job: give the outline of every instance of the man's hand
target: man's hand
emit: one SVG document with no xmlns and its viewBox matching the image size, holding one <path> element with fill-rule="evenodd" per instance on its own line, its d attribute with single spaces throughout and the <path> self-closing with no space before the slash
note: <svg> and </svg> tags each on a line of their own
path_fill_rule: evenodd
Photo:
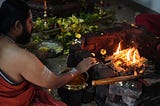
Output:
<svg viewBox="0 0 160 106">
<path fill-rule="evenodd" d="M 89 57 L 88 58 L 84 58 L 77 66 L 76 69 L 82 73 L 87 71 L 88 69 L 95 65 L 97 61 L 96 60 L 95 58 Z"/>
</svg>

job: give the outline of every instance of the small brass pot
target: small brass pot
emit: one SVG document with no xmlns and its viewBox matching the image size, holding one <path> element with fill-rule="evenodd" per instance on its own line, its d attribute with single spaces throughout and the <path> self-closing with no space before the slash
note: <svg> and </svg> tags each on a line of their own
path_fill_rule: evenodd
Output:
<svg viewBox="0 0 160 106">
<path fill-rule="evenodd" d="M 86 72 L 83 73 L 77 76 L 72 80 L 63 86 L 66 88 L 66 89 L 76 91 L 84 89 L 88 86 L 87 81 L 89 77 L 89 74 Z M 62 72 L 63 73 L 68 72 L 70 69 L 67 69 Z"/>
</svg>

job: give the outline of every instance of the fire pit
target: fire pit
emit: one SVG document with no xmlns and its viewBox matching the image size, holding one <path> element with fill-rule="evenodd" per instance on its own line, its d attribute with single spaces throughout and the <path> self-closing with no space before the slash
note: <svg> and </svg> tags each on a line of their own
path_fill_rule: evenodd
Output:
<svg viewBox="0 0 160 106">
<path fill-rule="evenodd" d="M 134 47 L 121 50 L 121 47 L 120 42 L 116 52 L 113 53 L 113 55 L 109 56 L 106 55 L 104 59 L 105 65 L 109 65 L 113 70 L 116 75 L 116 76 L 120 76 L 122 77 L 111 78 L 103 79 L 95 81 L 92 81 L 92 85 L 97 85 L 110 84 L 115 82 L 124 81 L 132 79 L 144 77 L 143 73 L 144 74 L 149 73 L 149 74 L 153 73 L 154 70 L 149 70 L 154 68 L 154 66 L 150 64 L 149 63 L 147 59 L 143 57 L 140 57 L 138 50 Z M 104 55 L 103 52 L 102 54 Z"/>
<path fill-rule="evenodd" d="M 127 24 L 122 24 L 122 25 L 109 30 L 105 32 L 98 32 L 85 36 L 84 40 L 82 45 L 75 45 L 71 46 L 70 53 L 67 64 L 68 67 L 73 67 L 77 65 L 83 58 L 91 56 L 95 56 L 99 62 L 100 63 L 93 67 L 88 71 L 89 75 L 88 86 L 84 91 L 92 95 L 94 99 L 99 106 L 130 106 L 143 104 L 148 97 L 155 96 L 160 93 L 153 93 L 149 94 L 145 91 L 146 87 L 148 90 L 148 83 L 151 87 L 151 85 L 160 81 L 158 77 L 160 76 L 156 74 L 156 63 L 158 62 L 159 56 L 158 52 L 155 48 L 159 41 L 152 36 L 148 36 L 146 31 L 142 29 L 138 29 L 138 27 L 132 27 Z M 155 41 L 148 45 L 149 40 Z M 152 87 L 150 91 L 157 88 Z M 145 34 L 147 38 L 149 39 L 144 38 Z M 83 95 L 82 99 L 85 96 Z M 145 43 L 144 40 L 145 39 Z"/>
<path fill-rule="evenodd" d="M 115 97 L 116 97 L 118 96 L 122 98 L 117 101 L 116 102 L 120 102 L 118 104 L 125 104 L 129 106 L 130 106 L 134 105 L 137 98 L 139 98 L 142 93 L 142 83 L 134 79 L 142 79 L 148 77 L 149 74 L 149 76 L 155 71 L 149 69 L 154 69 L 154 66 L 150 64 L 149 63 L 147 59 L 143 57 L 140 57 L 140 55 L 138 51 L 139 50 L 134 47 L 131 47 L 121 50 L 121 46 L 119 42 L 119 45 L 116 51 L 116 52 L 112 53 L 114 54 L 110 56 L 104 56 L 103 52 L 101 52 L 104 58 L 105 65 L 109 65 L 113 70 L 116 76 L 117 77 L 103 79 L 95 80 L 91 81 L 93 86 L 98 85 L 104 85 L 108 84 L 109 85 L 108 92 L 109 94 L 107 95 L 114 95 L 114 97 L 110 98 L 107 98 L 105 101 L 105 105 L 110 106 L 114 105 L 116 104 L 115 101 Z M 104 49 L 103 50 L 104 52 Z"/>
</svg>

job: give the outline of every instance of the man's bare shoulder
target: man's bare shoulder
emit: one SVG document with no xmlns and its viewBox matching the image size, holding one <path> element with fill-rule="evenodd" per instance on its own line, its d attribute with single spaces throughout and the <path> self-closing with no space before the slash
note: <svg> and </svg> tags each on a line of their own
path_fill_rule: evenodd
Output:
<svg viewBox="0 0 160 106">
<path fill-rule="evenodd" d="M 5 57 L 12 58 L 18 58 L 16 59 L 20 58 L 20 60 L 31 58 L 36 58 L 35 55 L 34 55 L 30 52 L 25 49 L 20 47 L 15 44 L 11 45 L 8 45 L 4 50 L 3 48 L 3 52 L 6 53 L 3 55 L 8 55 Z"/>
<path fill-rule="evenodd" d="M 34 65 L 36 60 L 36 62 L 40 62 L 39 60 L 35 55 L 28 51 L 23 48 L 21 48 L 15 44 L 7 43 L 3 43 L 3 47 L 0 46 L 0 52 L 1 50 L 0 55 L 0 62 L 2 62 L 10 64 L 9 61 L 12 62 L 10 61 L 14 61 L 14 64 L 18 64 L 22 66 L 24 65 L 22 64 L 33 64 L 34 62 Z"/>
</svg>

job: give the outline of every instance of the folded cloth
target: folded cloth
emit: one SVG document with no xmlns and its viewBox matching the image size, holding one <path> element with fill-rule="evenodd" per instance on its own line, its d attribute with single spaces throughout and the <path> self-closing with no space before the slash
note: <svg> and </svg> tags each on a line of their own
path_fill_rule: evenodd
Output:
<svg viewBox="0 0 160 106">
<path fill-rule="evenodd" d="M 156 35 L 160 37 L 160 14 L 140 14 L 135 17 L 135 21 L 136 25 L 141 26 L 145 28 L 150 32 L 151 32 Z"/>
</svg>

